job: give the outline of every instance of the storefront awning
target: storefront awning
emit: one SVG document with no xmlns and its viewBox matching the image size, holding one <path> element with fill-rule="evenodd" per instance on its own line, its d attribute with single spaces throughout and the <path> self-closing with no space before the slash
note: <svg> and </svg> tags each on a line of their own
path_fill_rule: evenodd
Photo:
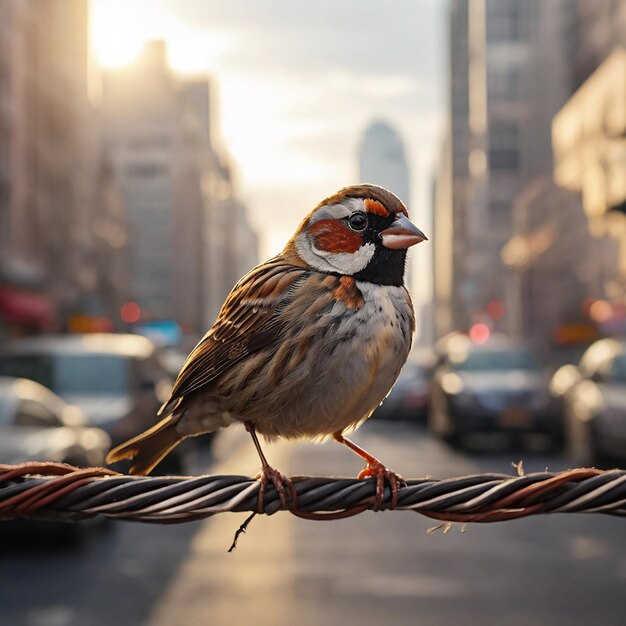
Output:
<svg viewBox="0 0 626 626">
<path fill-rule="evenodd" d="M 11 287 L 0 287 L 0 319 L 10 323 L 23 324 L 37 327 L 42 329 L 53 325 L 55 318 L 55 312 L 52 304 L 48 297 L 38 294 L 31 293 Z"/>
</svg>

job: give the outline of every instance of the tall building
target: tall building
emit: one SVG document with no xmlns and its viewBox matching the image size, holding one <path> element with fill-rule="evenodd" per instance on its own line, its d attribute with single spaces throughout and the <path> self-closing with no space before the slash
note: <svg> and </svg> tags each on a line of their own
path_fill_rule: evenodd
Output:
<svg viewBox="0 0 626 626">
<path fill-rule="evenodd" d="M 231 241 L 239 229 L 246 230 L 248 226 L 245 210 L 239 212 L 230 169 L 215 143 L 212 130 L 214 124 L 207 81 L 186 82 L 174 76 L 167 64 L 165 43 L 161 42 L 148 43 L 139 59 L 126 68 L 106 73 L 104 77 L 102 110 L 107 147 L 113 158 L 115 174 L 121 185 L 131 221 L 130 275 L 132 290 L 142 311 L 142 320 L 174 320 L 180 324 L 185 334 L 196 336 L 212 322 L 233 283 L 231 273 L 241 265 L 231 260 L 234 247 Z"/>
<path fill-rule="evenodd" d="M 449 84 L 448 137 L 443 149 L 436 186 L 434 215 L 435 247 L 435 328 L 439 336 L 454 330 L 467 330 L 472 323 L 488 319 L 490 308 L 499 310 L 508 298 L 509 274 L 500 261 L 501 250 L 514 233 L 513 206 L 518 195 L 533 178 L 550 171 L 552 160 L 549 137 L 550 121 L 566 94 L 563 69 L 561 0 L 553 2 L 506 0 L 459 0 L 451 4 L 449 21 L 450 63 Z M 491 320 L 495 327 L 510 330 L 515 323 L 508 314 L 503 319 Z"/>
<path fill-rule="evenodd" d="M 362 182 L 377 184 L 390 190 L 410 207 L 410 183 L 405 151 L 403 142 L 396 130 L 388 123 L 384 121 L 374 121 L 365 131 L 359 150 L 359 177 Z"/>
<path fill-rule="evenodd" d="M 626 302 L 626 180 L 623 173 L 626 163 L 626 48 L 616 48 L 587 79 L 563 106 L 554 119 L 553 128 L 553 139 L 555 151 L 555 163 L 554 176 L 557 184 L 578 194 L 586 215 L 589 232 L 597 239 L 610 238 L 619 249 L 615 255 L 609 258 L 609 264 L 613 269 L 612 273 L 604 272 L 601 282 L 602 296 L 614 301 Z"/>
<path fill-rule="evenodd" d="M 464 258 L 467 239 L 465 235 L 465 223 L 467 210 L 466 193 L 466 184 L 469 174 L 469 59 L 468 46 L 469 0 L 450 3 L 448 29 L 449 55 L 447 133 L 443 143 L 435 182 L 433 199 L 433 311 L 435 336 L 441 337 L 452 330 L 461 329 L 468 327 L 467 314 L 462 291 L 464 283 Z"/>
<path fill-rule="evenodd" d="M 566 31 L 569 89 L 571 93 L 577 90 L 605 60 L 615 47 L 626 47 L 626 4 L 618 0 L 567 0 L 566 6 L 567 16 Z"/>
<path fill-rule="evenodd" d="M 94 251 L 94 222 L 101 218 L 95 195 L 95 167 L 99 159 L 98 143 L 93 136 L 93 113 L 87 100 L 87 0 L 0 0 L 0 337 L 16 333 L 68 328 L 75 316 L 88 312 L 103 313 L 98 291 L 98 261 Z"/>
<path fill-rule="evenodd" d="M 245 206 L 238 197 L 233 171 L 228 162 L 227 156 L 217 140 L 217 110 L 208 81 L 189 81 L 181 85 L 181 96 L 188 110 L 192 111 L 197 124 L 199 142 L 201 170 L 201 190 L 203 206 L 202 227 L 198 232 L 200 236 L 203 292 L 202 305 L 203 327 L 209 327 L 216 319 L 222 304 L 235 283 L 258 262 L 257 232 L 251 226 Z"/>
<path fill-rule="evenodd" d="M 175 221 L 174 208 L 177 144 L 183 142 L 183 136 L 175 84 L 167 68 L 164 44 L 155 42 L 146 47 L 138 61 L 126 68 L 106 73 L 103 82 L 102 112 L 105 142 L 112 158 L 115 175 L 120 184 L 128 210 L 132 246 L 129 252 L 130 277 L 134 296 L 147 319 L 175 319 L 173 292 L 176 281 L 173 261 L 175 253 Z"/>
<path fill-rule="evenodd" d="M 566 69 L 568 100 L 563 103 L 552 124 L 552 138 L 554 153 L 554 182 L 576 202 L 563 209 L 570 220 L 563 225 L 569 235 L 574 228 L 582 229 L 585 235 L 576 244 L 577 257 L 573 265 L 567 268 L 570 274 L 580 278 L 584 288 L 576 307 L 586 326 L 600 333 L 626 332 L 626 203 L 626 188 L 622 173 L 626 164 L 623 143 L 626 129 L 626 4 L 610 0 L 562 0 L 565 20 Z M 554 282 L 554 302 L 563 301 L 563 281 Z"/>
</svg>

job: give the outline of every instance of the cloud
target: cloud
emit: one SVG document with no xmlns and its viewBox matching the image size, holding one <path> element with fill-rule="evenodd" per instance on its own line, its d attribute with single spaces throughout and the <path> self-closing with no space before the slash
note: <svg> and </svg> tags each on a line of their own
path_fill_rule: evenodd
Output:
<svg viewBox="0 0 626 626">
<path fill-rule="evenodd" d="M 434 161 L 443 111 L 443 31 L 445 4 L 442 0 L 260 0 L 160 0 L 159 10 L 170 14 L 187 41 L 178 56 L 194 70 L 205 68 L 215 77 L 219 99 L 219 120 L 225 142 L 237 164 L 244 193 L 256 224 L 263 230 L 269 254 L 319 198 L 356 179 L 359 138 L 371 119 L 385 118 L 397 128 L 404 139 L 414 174 L 414 186 L 423 202 L 428 185 L 428 166 Z"/>
<path fill-rule="evenodd" d="M 326 64 L 329 60 L 336 65 L 359 69 L 365 62 L 370 72 L 378 73 L 377 68 L 388 70 L 391 66 L 413 68 L 419 59 L 413 53 L 420 50 L 436 48 L 440 45 L 439 33 L 433 27 L 433 22 L 442 11 L 442 0 L 318 0 L 311 2 L 300 0 L 231 0 L 224 1 L 189 0 L 162 0 L 162 4 L 178 16 L 203 29 L 232 29 L 245 35 L 247 46 L 252 56 L 257 49 L 274 62 L 310 67 L 318 63 Z"/>
</svg>

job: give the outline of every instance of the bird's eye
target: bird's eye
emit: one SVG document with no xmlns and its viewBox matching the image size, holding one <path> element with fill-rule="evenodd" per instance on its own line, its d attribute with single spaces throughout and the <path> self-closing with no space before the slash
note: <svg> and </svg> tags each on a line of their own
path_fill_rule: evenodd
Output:
<svg viewBox="0 0 626 626">
<path fill-rule="evenodd" d="M 367 226 L 368 222 L 367 218 L 364 214 L 360 212 L 356 212 L 351 215 L 348 220 L 350 227 L 355 231 L 360 231 L 364 230 Z"/>
</svg>

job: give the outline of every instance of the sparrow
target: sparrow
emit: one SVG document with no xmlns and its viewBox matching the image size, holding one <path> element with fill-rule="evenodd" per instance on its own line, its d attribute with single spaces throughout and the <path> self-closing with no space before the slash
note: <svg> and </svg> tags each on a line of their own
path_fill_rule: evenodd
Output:
<svg viewBox="0 0 626 626">
<path fill-rule="evenodd" d="M 290 481 L 269 465 L 259 442 L 258 433 L 268 440 L 306 438 L 319 441 L 332 438 L 361 456 L 367 465 L 358 478 L 377 477 L 377 498 L 388 480 L 396 499 L 400 477 L 344 435 L 361 425 L 390 392 L 409 354 L 416 322 L 411 299 L 403 281 L 408 247 L 428 239 L 410 220 L 403 202 L 391 192 L 377 185 L 363 184 L 346 187 L 321 201 L 302 222 L 281 253 L 254 268 L 233 287 L 214 324 L 190 353 L 175 382 L 170 398 L 160 409 L 161 422 L 109 452 L 108 463 L 130 458 L 134 461 L 129 473 L 145 476 L 182 440 L 242 423 L 250 434 L 262 463 L 259 511 L 268 480 L 273 482 L 285 506 L 287 485 L 293 505 L 296 493 Z"/>
</svg>

